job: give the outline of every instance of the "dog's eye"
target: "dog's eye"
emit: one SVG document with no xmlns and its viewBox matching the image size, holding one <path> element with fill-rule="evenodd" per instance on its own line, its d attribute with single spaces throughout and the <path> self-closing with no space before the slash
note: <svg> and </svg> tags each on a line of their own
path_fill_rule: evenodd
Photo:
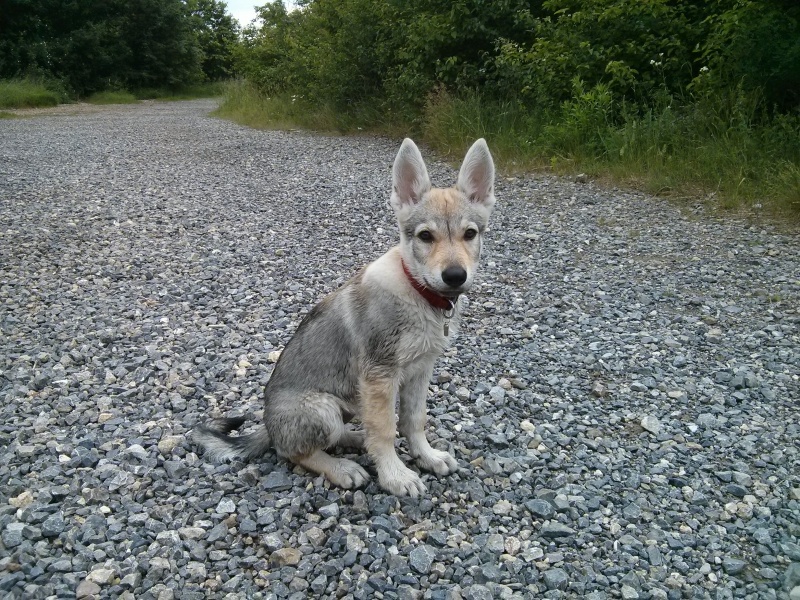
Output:
<svg viewBox="0 0 800 600">
<path fill-rule="evenodd" d="M 418 232 L 417 236 L 422 242 L 429 243 L 433 242 L 434 240 L 433 236 L 431 232 L 426 230 L 425 230 Z"/>
<path fill-rule="evenodd" d="M 478 234 L 478 231 L 472 228 L 465 230 L 464 236 L 464 240 L 471 240 L 475 238 Z"/>
</svg>

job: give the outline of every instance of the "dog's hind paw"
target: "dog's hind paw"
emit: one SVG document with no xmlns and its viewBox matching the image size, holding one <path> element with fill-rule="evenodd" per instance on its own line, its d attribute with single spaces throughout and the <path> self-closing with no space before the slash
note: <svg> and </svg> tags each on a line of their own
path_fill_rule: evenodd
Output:
<svg viewBox="0 0 800 600">
<path fill-rule="evenodd" d="M 458 470 L 458 464 L 454 457 L 447 452 L 430 448 L 430 450 L 418 456 L 416 460 L 419 467 L 425 470 L 433 472 L 438 475 L 443 476 Z"/>
</svg>

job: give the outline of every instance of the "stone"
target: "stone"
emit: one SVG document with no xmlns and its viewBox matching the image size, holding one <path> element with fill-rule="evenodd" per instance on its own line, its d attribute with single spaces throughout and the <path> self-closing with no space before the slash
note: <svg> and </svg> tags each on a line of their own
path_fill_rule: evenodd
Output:
<svg viewBox="0 0 800 600">
<path fill-rule="evenodd" d="M 66 524 L 62 515 L 59 511 L 46 518 L 42 524 L 41 532 L 44 537 L 56 537 L 63 533 L 66 528 Z"/>
<path fill-rule="evenodd" d="M 555 568 L 544 571 L 543 578 L 545 584 L 548 590 L 562 590 L 566 589 L 569 580 L 566 572 L 561 568 Z"/>
<path fill-rule="evenodd" d="M 549 538 L 568 537 L 574 535 L 575 531 L 571 528 L 560 523 L 551 522 L 542 526 L 539 533 L 544 537 Z"/>
<path fill-rule="evenodd" d="M 274 492 L 286 491 L 292 489 L 292 481 L 288 474 L 282 470 L 274 470 L 269 473 L 262 484 L 263 489 L 267 491 Z"/>
<path fill-rule="evenodd" d="M 22 543 L 24 538 L 23 531 L 26 524 L 13 522 L 6 525 L 1 537 L 3 544 L 8 548 L 18 547 Z"/>
<path fill-rule="evenodd" d="M 462 597 L 466 600 L 493 600 L 494 595 L 489 587 L 479 584 L 475 584 L 467 587 L 464 591 Z"/>
<path fill-rule="evenodd" d="M 270 557 L 270 563 L 277 567 L 290 566 L 296 566 L 300 561 L 302 554 L 298 549 L 292 548 L 282 548 L 273 552 Z"/>
<path fill-rule="evenodd" d="M 502 499 L 496 503 L 493 507 L 493 512 L 498 515 L 502 516 L 507 515 L 513 510 L 513 506 L 508 500 Z"/>
<path fill-rule="evenodd" d="M 426 544 L 421 544 L 412 550 L 409 555 L 409 564 L 413 570 L 423 575 L 429 573 L 436 554 L 433 548 Z"/>
<path fill-rule="evenodd" d="M 15 507 L 19 509 L 24 508 L 28 506 L 33 503 L 34 499 L 33 494 L 27 490 L 16 496 L 8 499 L 8 504 Z"/>
<path fill-rule="evenodd" d="M 658 418 L 652 415 L 644 415 L 640 422 L 641 427 L 654 435 L 657 435 L 661 432 L 662 426 Z"/>
<path fill-rule="evenodd" d="M 133 444 L 126 449 L 125 453 L 132 456 L 138 460 L 143 461 L 147 459 L 148 455 L 147 451 L 139 444 Z"/>
<path fill-rule="evenodd" d="M 180 445 L 184 439 L 180 436 L 165 435 L 158 441 L 157 447 L 160 453 L 165 456 L 171 455 L 174 449 Z"/>
<path fill-rule="evenodd" d="M 549 519 L 555 514 L 555 510 L 552 504 L 546 500 L 538 499 L 534 499 L 526 502 L 525 507 L 534 515 L 543 519 Z"/>
<path fill-rule="evenodd" d="M 794 562 L 789 565 L 784 574 L 783 581 L 783 588 L 787 591 L 791 590 L 796 587 L 800 586 L 800 562 Z"/>
<path fill-rule="evenodd" d="M 722 567 L 725 572 L 730 575 L 736 575 L 740 573 L 744 570 L 747 565 L 745 561 L 731 557 L 725 557 L 722 563 Z"/>
<path fill-rule="evenodd" d="M 116 577 L 116 573 L 113 569 L 107 568 L 98 568 L 89 572 L 85 579 L 98 585 L 107 585 L 113 582 Z"/>
<path fill-rule="evenodd" d="M 97 596 L 101 593 L 101 586 L 87 578 L 81 581 L 78 585 L 75 592 L 77 599 L 86 598 Z"/>
<path fill-rule="evenodd" d="M 231 514 L 236 512 L 236 506 L 234 500 L 230 498 L 222 498 L 218 503 L 214 511 L 219 514 Z"/>
<path fill-rule="evenodd" d="M 332 517 L 333 518 L 338 518 L 340 511 L 338 504 L 334 503 L 320 507 L 318 510 L 318 513 L 321 517 L 326 518 Z"/>
<path fill-rule="evenodd" d="M 621 586 L 621 593 L 623 600 L 637 600 L 640 596 L 637 590 L 633 587 L 629 585 L 625 584 Z"/>
</svg>

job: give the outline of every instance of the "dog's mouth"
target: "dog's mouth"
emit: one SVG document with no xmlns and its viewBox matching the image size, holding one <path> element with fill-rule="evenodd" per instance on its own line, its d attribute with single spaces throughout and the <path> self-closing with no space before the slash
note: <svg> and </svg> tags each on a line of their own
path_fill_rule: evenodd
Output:
<svg viewBox="0 0 800 600">
<path fill-rule="evenodd" d="M 453 301 L 457 300 L 459 296 L 468 291 L 469 286 L 447 287 L 443 290 L 441 285 L 431 285 L 426 279 L 424 282 L 426 287 L 430 290 L 443 297 Z"/>
</svg>

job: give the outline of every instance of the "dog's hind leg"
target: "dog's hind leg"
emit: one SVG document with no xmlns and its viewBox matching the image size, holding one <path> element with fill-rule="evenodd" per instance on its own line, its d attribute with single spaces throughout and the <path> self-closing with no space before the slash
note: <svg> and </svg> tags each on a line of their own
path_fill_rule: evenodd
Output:
<svg viewBox="0 0 800 600">
<path fill-rule="evenodd" d="M 334 484 L 344 488 L 350 488 L 362 485 L 370 478 L 367 472 L 358 464 L 350 460 L 332 457 L 324 449 L 339 445 L 359 445 L 359 433 L 348 429 L 343 421 L 340 399 L 333 395 L 325 393 L 311 392 L 297 398 L 288 396 L 273 398 L 273 404 L 265 411 L 269 416 L 267 422 L 274 446 L 279 454 L 313 472 L 323 474 Z"/>
<path fill-rule="evenodd" d="M 323 450 L 318 450 L 309 456 L 303 457 L 299 456 L 289 457 L 292 461 L 311 471 L 322 474 L 334 484 L 346 489 L 361 486 L 369 480 L 369 475 L 360 465 L 348 459 L 332 457 Z"/>
<path fill-rule="evenodd" d="M 340 447 L 351 448 L 364 448 L 365 440 L 365 432 L 362 430 L 354 430 L 347 427 L 342 433 L 338 441 L 335 445 Z"/>
</svg>

